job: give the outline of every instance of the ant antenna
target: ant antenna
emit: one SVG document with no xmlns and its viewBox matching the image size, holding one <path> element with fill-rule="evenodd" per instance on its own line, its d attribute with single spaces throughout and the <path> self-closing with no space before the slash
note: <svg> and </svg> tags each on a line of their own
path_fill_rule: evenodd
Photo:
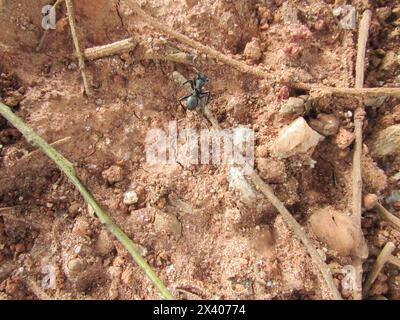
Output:
<svg viewBox="0 0 400 320">
<path fill-rule="evenodd" d="M 192 66 L 193 70 L 198 74 L 202 73 L 196 68 L 197 67 Z"/>
</svg>

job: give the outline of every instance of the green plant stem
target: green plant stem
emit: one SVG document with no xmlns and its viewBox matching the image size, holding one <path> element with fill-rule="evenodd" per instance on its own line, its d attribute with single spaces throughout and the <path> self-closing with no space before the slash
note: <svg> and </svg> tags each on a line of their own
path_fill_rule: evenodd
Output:
<svg viewBox="0 0 400 320">
<path fill-rule="evenodd" d="M 175 298 L 172 295 L 145 260 L 140 254 L 138 249 L 132 241 L 113 221 L 109 215 L 97 202 L 93 196 L 78 178 L 72 164 L 42 138 L 35 133 L 32 129 L 25 124 L 23 120 L 13 113 L 9 107 L 0 102 L 0 114 L 5 118 L 16 128 L 22 133 L 29 143 L 41 149 L 49 158 L 53 160 L 60 169 L 70 180 L 79 191 L 85 200 L 93 209 L 102 223 L 121 243 L 131 255 L 136 263 L 137 263 L 160 292 L 164 298 L 171 300 Z"/>
</svg>

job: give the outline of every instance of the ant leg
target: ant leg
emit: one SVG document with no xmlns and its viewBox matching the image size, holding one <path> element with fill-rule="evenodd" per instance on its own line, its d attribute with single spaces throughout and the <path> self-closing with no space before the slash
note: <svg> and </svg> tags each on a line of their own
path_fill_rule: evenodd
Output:
<svg viewBox="0 0 400 320">
<path fill-rule="evenodd" d="M 202 92 L 199 94 L 200 98 L 206 97 L 206 99 L 205 104 L 208 104 L 209 100 L 210 100 L 211 94 L 210 92 Z"/>
<path fill-rule="evenodd" d="M 182 85 L 183 86 L 187 84 L 188 83 L 190 83 L 192 90 L 194 90 L 194 84 L 193 80 L 189 80 L 185 81 Z"/>
</svg>

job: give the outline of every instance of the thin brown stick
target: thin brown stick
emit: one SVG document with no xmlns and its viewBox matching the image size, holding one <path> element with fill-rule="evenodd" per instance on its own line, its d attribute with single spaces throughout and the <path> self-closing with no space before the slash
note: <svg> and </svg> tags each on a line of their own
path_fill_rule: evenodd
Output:
<svg viewBox="0 0 400 320">
<path fill-rule="evenodd" d="M 377 259 L 364 285 L 363 292 L 363 297 L 367 297 L 372 285 L 376 279 L 385 264 L 388 260 L 395 248 L 394 244 L 390 242 L 388 242 L 383 249 L 377 258 Z"/>
<path fill-rule="evenodd" d="M 65 137 L 50 144 L 50 146 L 55 147 L 57 147 L 64 144 L 65 143 L 69 142 L 71 139 L 71 137 Z M 41 153 L 42 151 L 39 149 L 37 149 L 25 155 L 17 161 L 25 161 L 29 159 L 37 154 Z"/>
<path fill-rule="evenodd" d="M 90 86 L 89 85 L 87 76 L 85 70 L 85 64 L 84 57 L 82 52 L 78 35 L 77 30 L 74 10 L 73 5 L 71 0 L 65 0 L 65 2 L 67 9 L 69 22 L 72 36 L 75 48 L 79 63 L 79 69 L 80 67 L 85 92 L 87 96 L 90 96 L 91 94 Z"/>
<path fill-rule="evenodd" d="M 362 19 L 360 23 L 358 39 L 358 46 L 356 64 L 356 73 L 355 88 L 361 88 L 364 86 L 365 70 L 365 63 L 366 49 L 369 35 L 369 31 L 371 20 L 372 13 L 370 10 L 366 10 L 363 14 Z"/>
<path fill-rule="evenodd" d="M 363 108 L 359 107 L 355 113 L 355 132 L 356 138 L 353 159 L 353 167 L 352 200 L 352 215 L 354 222 L 358 227 L 359 231 L 362 236 L 361 238 L 362 243 L 357 250 L 353 259 L 353 265 L 355 269 L 355 287 L 353 293 L 353 298 L 356 300 L 362 300 L 362 288 L 363 260 L 366 258 L 362 250 L 368 250 L 365 244 L 365 240 L 362 234 L 361 221 L 362 199 L 362 186 L 361 165 L 362 143 L 362 138 Z"/>
<path fill-rule="evenodd" d="M 163 23 L 155 19 L 144 11 L 139 5 L 136 0 L 128 0 L 127 3 L 133 11 L 152 27 L 158 31 L 168 35 L 197 50 L 204 53 L 208 56 L 226 64 L 244 73 L 248 73 L 257 77 L 267 79 L 272 83 L 278 81 L 271 75 L 271 71 L 262 69 L 258 67 L 248 65 L 245 63 L 232 58 L 208 46 L 202 44 L 174 30 Z M 363 96 L 379 96 L 383 95 L 400 97 L 400 88 L 378 88 L 364 89 L 328 87 L 298 82 L 292 82 L 285 79 L 280 79 L 279 81 L 287 84 L 296 89 L 311 90 L 317 90 L 327 94 Z"/>
<path fill-rule="evenodd" d="M 355 144 L 353 158 L 353 171 L 352 194 L 352 205 L 353 203 L 352 213 L 354 221 L 362 234 L 361 222 L 362 202 L 362 175 L 361 168 L 362 146 L 363 142 L 362 135 L 362 128 L 365 114 L 364 107 L 360 101 L 360 106 L 356 109 L 354 117 L 355 131 Z M 355 86 L 357 90 L 363 87 L 365 72 L 365 61 L 366 49 L 368 38 L 372 12 L 370 10 L 366 10 L 363 15 L 359 28 L 356 68 L 356 77 Z M 354 258 L 354 265 L 356 272 L 356 287 L 354 291 L 354 299 L 358 300 L 362 300 L 362 280 L 363 268 L 362 270 L 363 259 L 366 258 L 363 251 L 366 249 L 364 237 L 362 235 L 362 245 L 359 249 Z"/>
<path fill-rule="evenodd" d="M 328 266 L 324 262 L 317 251 L 314 247 L 304 231 L 303 231 L 301 226 L 293 217 L 282 202 L 277 198 L 273 191 L 259 176 L 254 170 L 253 172 L 249 177 L 252 182 L 280 213 L 285 223 L 298 239 L 305 247 L 313 262 L 322 275 L 333 299 L 337 300 L 341 300 L 342 298 L 333 280 L 331 272 Z M 210 121 L 215 130 L 221 128 L 218 121 L 208 109 L 207 106 L 202 103 L 202 110 L 204 117 Z M 175 81 L 181 84 L 185 83 L 186 79 L 180 73 L 175 71 L 172 76 Z M 190 90 L 190 86 L 185 89 Z M 238 151 L 236 154 L 240 154 Z"/>
<path fill-rule="evenodd" d="M 370 88 L 352 88 L 334 87 L 320 86 L 316 84 L 303 83 L 295 82 L 288 82 L 287 84 L 292 87 L 298 89 L 314 92 L 319 92 L 326 95 L 347 96 L 373 97 L 382 96 L 400 97 L 400 88 L 390 88 L 386 87 Z"/>
<path fill-rule="evenodd" d="M 378 202 L 374 209 L 377 211 L 381 218 L 382 218 L 388 221 L 394 226 L 399 229 L 400 229 L 400 218 L 397 217 L 390 212 L 384 207 L 379 203 Z"/>
</svg>

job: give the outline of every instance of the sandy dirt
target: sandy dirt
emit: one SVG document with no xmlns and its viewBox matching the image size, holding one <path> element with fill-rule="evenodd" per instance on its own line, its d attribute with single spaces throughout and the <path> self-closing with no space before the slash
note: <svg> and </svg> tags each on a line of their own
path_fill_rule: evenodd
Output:
<svg viewBox="0 0 400 320">
<path fill-rule="evenodd" d="M 87 63 L 87 70 L 94 93 L 90 98 L 85 97 L 64 5 L 57 12 L 57 29 L 49 31 L 40 53 L 35 51 L 43 34 L 41 9 L 48 1 L 0 0 L 0 98 L 49 143 L 61 141 L 56 147 L 77 168 L 78 176 L 114 219 L 139 247 L 142 254 L 177 298 L 184 299 L 325 299 L 329 297 L 322 278 L 303 247 L 267 200 L 258 198 L 249 205 L 229 184 L 227 167 L 214 165 L 150 165 L 146 162 L 145 139 L 149 128 L 167 129 L 170 121 L 178 121 L 179 127 L 209 128 L 199 109 L 184 112 L 177 101 L 186 92 L 171 79 L 171 72 L 178 71 L 189 79 L 197 74 L 191 67 L 171 62 L 135 61 L 129 52 Z M 101 224 L 66 177 L 44 156 L 33 147 L 4 119 L 0 117 L 0 299 L 159 299 L 160 295 L 122 246 Z M 345 266 L 351 265 L 351 257 L 321 241 L 309 223 L 310 215 L 321 209 L 334 210 L 347 215 L 351 213 L 353 113 L 358 103 L 355 98 L 323 97 L 314 100 L 302 115 L 310 125 L 321 114 L 332 115 L 340 128 L 339 132 L 325 138 L 314 150 L 311 163 L 301 156 L 278 159 L 271 150 L 280 130 L 297 118 L 292 114 L 283 116 L 280 110 L 289 98 L 308 94 L 243 74 L 153 30 L 131 11 L 124 0 L 75 0 L 77 23 L 83 48 L 106 44 L 132 36 L 152 47 L 165 43 L 178 50 L 199 54 L 195 67 L 209 76 L 207 88 L 213 94 L 208 106 L 224 129 L 242 125 L 255 131 L 256 169 L 304 229 L 332 271 L 335 282 L 344 298 L 351 299 L 353 294 L 344 286 Z M 311 1 L 140 0 L 144 10 L 174 29 L 237 59 L 266 68 L 277 77 L 285 75 L 296 81 L 313 82 L 330 86 L 353 87 L 357 31 L 340 29 L 331 11 L 342 1 Z M 365 86 L 399 86 L 399 46 L 400 7 L 397 1 L 360 1 L 350 1 L 360 15 L 367 7 L 373 10 Z M 399 187 L 400 157 L 372 158 L 368 151 L 369 142 L 377 131 L 400 122 L 399 101 L 389 97 L 382 103 L 373 100 L 367 110 L 363 164 L 364 194 L 375 194 L 392 213 L 400 215 L 400 201 L 385 202 Z M 364 264 L 364 278 L 368 275 L 377 254 L 389 240 L 400 249 L 400 232 L 378 216 L 374 210 L 363 209 L 362 227 L 371 254 Z M 400 278 L 398 268 L 387 264 L 370 291 L 370 296 L 400 299 Z M 139 200 L 132 204 L 124 204 L 124 193 L 135 192 Z M 171 220 L 180 225 L 179 233 L 171 225 Z"/>
</svg>

